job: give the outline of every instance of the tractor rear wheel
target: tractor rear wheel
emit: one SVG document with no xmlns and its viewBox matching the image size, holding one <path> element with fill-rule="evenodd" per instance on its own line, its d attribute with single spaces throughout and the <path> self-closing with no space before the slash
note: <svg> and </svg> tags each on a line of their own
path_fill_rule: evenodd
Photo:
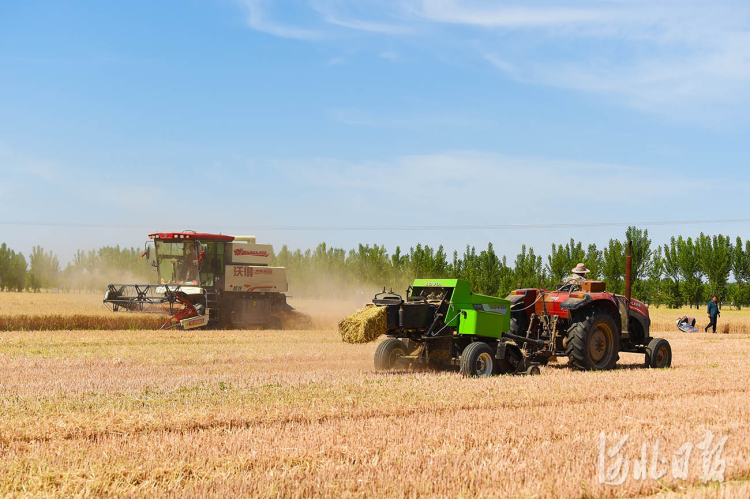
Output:
<svg viewBox="0 0 750 499">
<path fill-rule="evenodd" d="M 648 368 L 667 368 L 671 366 L 672 355 L 671 348 L 667 340 L 659 338 L 653 338 L 650 342 L 646 349 L 645 361 Z"/>
<path fill-rule="evenodd" d="M 522 336 L 526 336 L 528 331 L 529 323 L 528 317 L 527 317 L 525 312 L 514 312 L 511 314 L 510 329 L 510 333 Z"/>
<path fill-rule="evenodd" d="M 375 369 L 379 371 L 391 370 L 395 367 L 399 359 L 408 353 L 406 345 L 400 340 L 393 338 L 387 338 L 379 344 L 376 350 L 374 359 Z"/>
<path fill-rule="evenodd" d="M 467 377 L 486 377 L 492 375 L 495 370 L 495 357 L 493 349 L 487 344 L 483 342 L 473 342 L 466 347 L 463 351 L 460 358 L 460 372 Z"/>
<path fill-rule="evenodd" d="M 568 331 L 566 351 L 570 364 L 575 368 L 581 370 L 604 370 L 613 369 L 619 359 L 619 335 L 617 327 L 611 316 L 601 309 L 593 309 L 584 320 L 573 324 Z"/>
</svg>

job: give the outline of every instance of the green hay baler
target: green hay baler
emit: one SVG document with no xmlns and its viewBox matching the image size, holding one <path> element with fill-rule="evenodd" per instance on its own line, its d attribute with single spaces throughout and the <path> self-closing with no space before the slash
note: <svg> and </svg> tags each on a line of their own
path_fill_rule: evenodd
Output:
<svg viewBox="0 0 750 499">
<path fill-rule="evenodd" d="M 493 374 L 516 373 L 534 374 L 539 372 L 539 362 L 530 362 L 515 341 L 505 341 L 515 336 L 509 333 L 511 325 L 511 304 L 509 300 L 472 293 L 468 282 L 460 279 L 417 279 L 409 289 L 405 299 L 393 292 L 378 293 L 373 300 L 373 305 L 386 308 L 387 326 L 386 338 L 378 347 L 375 354 L 375 367 L 379 370 L 387 370 L 406 366 L 425 365 L 445 369 L 458 367 L 463 374 L 469 376 L 488 376 Z"/>
</svg>

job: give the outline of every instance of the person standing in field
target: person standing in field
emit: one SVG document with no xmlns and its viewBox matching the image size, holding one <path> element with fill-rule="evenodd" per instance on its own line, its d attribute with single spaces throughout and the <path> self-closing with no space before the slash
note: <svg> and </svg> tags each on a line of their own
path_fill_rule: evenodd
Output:
<svg viewBox="0 0 750 499">
<path fill-rule="evenodd" d="M 708 325 L 704 328 L 704 332 L 707 332 L 708 328 L 711 327 L 713 328 L 713 333 L 716 333 L 717 320 L 720 315 L 719 308 L 717 304 L 718 299 L 716 295 L 714 295 L 711 300 L 708 304 L 708 310 L 707 308 L 708 316 L 710 321 Z"/>
</svg>

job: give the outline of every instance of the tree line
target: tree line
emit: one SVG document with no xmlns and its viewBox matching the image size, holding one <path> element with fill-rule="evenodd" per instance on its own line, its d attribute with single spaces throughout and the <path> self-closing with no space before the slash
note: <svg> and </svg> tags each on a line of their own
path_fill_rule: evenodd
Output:
<svg viewBox="0 0 750 499">
<path fill-rule="evenodd" d="M 553 288 L 566 279 L 575 265 L 582 262 L 590 271 L 588 278 L 606 281 L 608 291 L 624 294 L 627 244 L 632 241 L 632 296 L 649 304 L 664 305 L 675 308 L 685 305 L 700 307 L 716 293 L 721 303 L 750 307 L 750 240 L 744 242 L 738 237 L 734 240 L 724 235 L 708 236 L 701 233 L 697 238 L 672 237 L 667 244 L 653 246 L 647 230 L 629 227 L 623 240 L 612 239 L 602 248 L 571 239 L 566 242 L 552 244 L 550 254 L 545 260 L 530 247 L 523 246 L 512 262 L 496 253 L 491 242 L 482 251 L 468 245 L 462 253 L 455 251 L 449 256 L 442 246 L 435 248 L 419 244 L 403 253 L 399 246 L 390 256 L 383 245 L 361 245 L 348 251 L 321 243 L 314 249 L 292 251 L 285 245 L 275 256 L 275 265 L 286 267 L 291 289 L 296 296 L 323 298 L 327 296 L 347 296 L 366 285 L 404 290 L 416 278 L 459 278 L 468 280 L 474 292 L 492 296 L 505 296 L 514 289 L 528 287 Z"/>
<path fill-rule="evenodd" d="M 152 277 L 147 264 L 137 249 L 105 246 L 97 250 L 77 251 L 70 263 L 61 269 L 58 257 L 51 251 L 46 251 L 40 246 L 33 247 L 28 259 L 20 252 L 16 252 L 4 243 L 0 246 L 0 291 L 37 291 L 44 289 L 103 291 L 110 282 L 148 282 Z"/>
<path fill-rule="evenodd" d="M 589 278 L 606 281 L 609 292 L 624 293 L 627 242 L 632 241 L 633 296 L 650 304 L 678 307 L 685 305 L 699 306 L 716 294 L 721 302 L 739 307 L 750 306 L 750 241 L 721 235 L 709 236 L 702 233 L 696 238 L 672 237 L 667 244 L 653 246 L 647 230 L 629 227 L 623 240 L 612 239 L 602 248 L 571 239 L 566 242 L 552 244 L 549 256 L 545 260 L 530 247 L 523 246 L 512 262 L 496 253 L 491 242 L 482 251 L 468 245 L 462 252 L 446 253 L 443 247 L 418 244 L 407 252 L 398 247 L 390 255 L 384 245 L 361 244 L 349 251 L 322 243 L 312 250 L 291 250 L 285 245 L 274 256 L 274 265 L 286 267 L 292 296 L 308 298 L 346 298 L 384 286 L 403 291 L 414 278 L 459 278 L 468 280 L 476 293 L 502 297 L 518 287 L 554 287 L 565 279 L 577 263 L 582 262 L 590 269 Z M 0 248 L 0 290 L 78 289 L 102 291 L 111 282 L 153 282 L 154 276 L 140 251 L 134 248 L 104 247 L 97 250 L 79 251 L 62 271 L 57 256 L 36 245 L 28 258 L 3 244 Z"/>
</svg>

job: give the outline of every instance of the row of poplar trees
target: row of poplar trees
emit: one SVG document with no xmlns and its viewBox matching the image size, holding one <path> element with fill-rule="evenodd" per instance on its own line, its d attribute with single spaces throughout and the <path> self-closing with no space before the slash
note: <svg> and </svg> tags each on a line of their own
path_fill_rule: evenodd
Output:
<svg viewBox="0 0 750 499">
<path fill-rule="evenodd" d="M 135 279 L 139 282 L 148 282 L 154 278 L 149 272 L 145 259 L 140 258 L 141 254 L 136 248 L 102 247 L 97 250 L 79 251 L 74 255 L 73 260 L 62 270 L 58 258 L 52 251 L 46 251 L 40 246 L 33 247 L 28 259 L 21 253 L 16 252 L 3 243 L 0 247 L 0 290 L 11 291 L 60 289 L 66 291 L 78 290 L 99 291 L 106 289 L 107 284 L 125 279 Z"/>
<path fill-rule="evenodd" d="M 710 236 L 702 234 L 695 238 L 673 237 L 667 245 L 653 246 L 647 231 L 629 227 L 623 240 L 611 239 L 606 247 L 599 248 L 594 244 L 586 245 L 572 239 L 566 243 L 552 245 L 550 255 L 545 259 L 524 245 L 511 264 L 506 257 L 495 254 L 492 242 L 483 251 L 467 246 L 463 253 L 455 252 L 449 256 L 443 248 L 418 245 L 403 253 L 399 247 L 391 254 L 381 245 L 361 245 L 349 251 L 320 244 L 314 250 L 292 251 L 284 245 L 275 258 L 275 265 L 287 267 L 291 290 L 296 296 L 323 298 L 330 296 L 344 297 L 376 286 L 404 290 L 414 278 L 459 278 L 468 280 L 474 292 L 494 296 L 506 296 L 511 290 L 521 287 L 552 287 L 564 281 L 576 264 L 582 262 L 590 269 L 589 278 L 607 281 L 607 290 L 624 294 L 627 241 L 632 241 L 633 296 L 651 304 L 678 307 L 685 305 L 699 306 L 716 294 L 721 302 L 741 306 L 750 306 L 750 240 L 743 242 L 739 237 L 734 240 L 724 235 Z"/>
<path fill-rule="evenodd" d="M 492 243 L 482 250 L 467 246 L 462 253 L 447 254 L 442 246 L 435 248 L 419 244 L 404 252 L 398 247 L 390 255 L 383 245 L 361 245 L 348 251 L 321 243 L 314 249 L 292 251 L 285 245 L 274 257 L 274 265 L 286 267 L 292 295 L 303 298 L 351 298 L 386 286 L 395 290 L 404 290 L 414 278 L 460 278 L 468 280 L 474 292 L 494 296 L 504 296 L 517 287 L 553 287 L 566 278 L 577 263 L 582 262 L 591 270 L 589 278 L 606 281 L 609 291 L 623 294 L 627 241 L 633 242 L 633 296 L 652 304 L 676 307 L 684 305 L 699 306 L 716 293 L 722 303 L 750 307 L 750 242 L 721 235 L 709 236 L 702 234 L 695 238 L 672 237 L 668 244 L 653 246 L 647 231 L 629 227 L 623 240 L 613 239 L 603 248 L 573 240 L 552 246 L 546 261 L 530 247 L 522 246 L 512 263 L 495 253 Z M 40 247 L 34 247 L 28 258 L 2 244 L 0 248 L 0 290 L 35 290 L 57 288 L 65 290 L 103 290 L 111 282 L 151 282 L 155 277 L 136 248 L 105 247 L 95 250 L 77 252 L 72 262 L 62 269 L 56 256 Z"/>
</svg>

